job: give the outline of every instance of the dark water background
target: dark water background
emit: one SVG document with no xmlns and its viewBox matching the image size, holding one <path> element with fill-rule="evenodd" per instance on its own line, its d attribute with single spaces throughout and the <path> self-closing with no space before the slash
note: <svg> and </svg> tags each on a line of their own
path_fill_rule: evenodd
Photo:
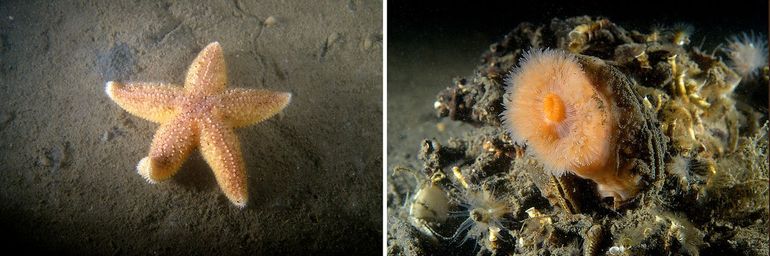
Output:
<svg viewBox="0 0 770 256">
<path fill-rule="evenodd" d="M 693 42 L 699 42 L 702 35 L 707 37 L 706 43 L 723 40 L 721 36 L 749 30 L 768 34 L 768 1 L 757 0 L 743 1 L 722 1 L 716 4 L 697 1 L 500 1 L 496 3 L 489 1 L 402 1 L 389 1 L 388 12 L 388 32 L 389 40 L 394 43 L 423 36 L 442 35 L 448 37 L 469 33 L 483 33 L 489 35 L 489 42 L 497 41 L 520 22 L 547 23 L 553 18 L 564 18 L 583 15 L 607 17 L 614 22 L 629 30 L 634 29 L 644 32 L 654 24 L 672 24 L 680 22 L 688 23 L 696 28 Z M 398 50 L 398 48 L 389 48 L 389 50 Z"/>
</svg>

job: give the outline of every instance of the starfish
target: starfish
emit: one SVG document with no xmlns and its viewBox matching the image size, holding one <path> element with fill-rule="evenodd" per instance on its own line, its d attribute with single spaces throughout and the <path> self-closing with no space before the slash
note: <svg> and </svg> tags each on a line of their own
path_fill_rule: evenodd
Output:
<svg viewBox="0 0 770 256">
<path fill-rule="evenodd" d="M 183 87 L 164 83 L 147 83 L 143 82 L 123 83 L 112 81 L 107 82 L 105 90 L 108 96 L 123 109 L 134 115 L 161 124 L 153 138 L 148 156 L 140 160 L 137 166 L 137 172 L 151 184 L 168 179 L 176 173 L 187 158 L 198 146 L 205 160 L 212 169 L 217 182 L 225 195 L 232 203 L 241 208 L 245 206 L 248 199 L 245 165 L 243 161 L 239 141 L 233 129 L 258 123 L 278 113 L 287 106 L 291 98 L 291 93 L 236 88 L 228 90 L 226 69 L 222 49 L 217 41 L 205 47 L 198 55 L 190 66 Z"/>
</svg>

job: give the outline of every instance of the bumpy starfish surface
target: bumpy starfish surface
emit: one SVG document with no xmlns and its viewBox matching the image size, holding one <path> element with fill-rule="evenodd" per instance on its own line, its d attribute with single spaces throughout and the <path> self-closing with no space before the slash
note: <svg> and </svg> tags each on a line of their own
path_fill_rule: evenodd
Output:
<svg viewBox="0 0 770 256">
<path fill-rule="evenodd" d="M 233 129 L 260 122 L 276 114 L 288 105 L 291 97 L 290 93 L 261 90 L 237 89 L 227 89 L 226 69 L 222 49 L 218 43 L 214 42 L 205 47 L 198 55 L 189 68 L 184 87 L 161 83 L 131 83 L 107 82 L 105 90 L 108 96 L 121 107 L 133 115 L 161 124 L 153 139 L 148 156 L 140 160 L 137 166 L 138 173 L 152 183 L 167 179 L 174 175 L 194 149 L 199 146 L 203 157 L 210 166 L 220 187 L 229 200 L 237 206 L 242 207 L 246 205 L 248 198 L 245 168 L 238 139 Z"/>
</svg>

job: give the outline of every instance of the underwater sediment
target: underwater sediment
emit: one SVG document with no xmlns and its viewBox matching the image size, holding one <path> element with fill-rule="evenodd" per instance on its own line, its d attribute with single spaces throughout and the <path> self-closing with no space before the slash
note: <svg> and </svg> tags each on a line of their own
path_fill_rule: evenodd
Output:
<svg viewBox="0 0 770 256">
<path fill-rule="evenodd" d="M 734 37 L 726 47 L 706 50 L 689 42 L 692 29 L 686 26 L 657 27 L 644 32 L 624 29 L 606 18 L 586 16 L 552 20 L 550 24 L 522 23 L 483 53 L 472 77 L 455 78 L 451 86 L 439 93 L 433 105 L 438 116 L 476 125 L 476 129 L 466 136 L 443 141 L 424 139 L 417 154 L 422 168 L 393 167 L 389 191 L 388 254 L 423 255 L 511 254 L 524 255 L 708 255 L 717 254 L 768 255 L 768 131 L 766 101 L 756 101 L 751 95 L 768 95 L 768 66 L 751 53 L 767 60 L 766 41 L 740 47 L 740 37 Z M 536 58 L 550 55 L 563 56 L 554 63 Z M 416 188 L 397 183 L 404 179 L 416 179 Z M 517 89 L 539 83 L 543 85 L 521 93 Z M 537 72 L 526 72 L 531 63 L 538 64 Z M 582 92 L 570 91 L 579 85 L 589 86 Z M 584 120 L 595 116 L 593 123 Z M 587 95 L 582 101 L 577 94 Z"/>
</svg>

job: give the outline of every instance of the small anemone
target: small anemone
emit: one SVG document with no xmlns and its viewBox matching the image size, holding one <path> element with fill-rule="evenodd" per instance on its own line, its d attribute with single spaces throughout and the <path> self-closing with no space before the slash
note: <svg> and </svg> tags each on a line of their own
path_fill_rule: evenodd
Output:
<svg viewBox="0 0 770 256">
<path fill-rule="evenodd" d="M 725 50 L 729 58 L 729 66 L 744 78 L 749 79 L 758 75 L 761 68 L 768 64 L 768 56 L 767 41 L 764 40 L 764 36 L 760 34 L 756 35 L 752 32 L 751 34 L 743 33 L 740 35 L 734 35 L 727 39 L 728 44 Z"/>
<path fill-rule="evenodd" d="M 713 167 L 711 162 L 714 160 L 695 158 L 689 158 L 681 156 L 672 157 L 671 162 L 666 164 L 667 168 L 665 169 L 672 175 L 678 178 L 679 182 L 683 189 L 688 190 L 690 189 L 691 184 L 701 182 L 701 176 L 708 175 L 710 171 Z"/>
<path fill-rule="evenodd" d="M 475 239 L 479 244 L 483 245 L 486 240 L 492 241 L 498 238 L 500 233 L 507 229 L 503 224 L 509 221 L 505 219 L 505 215 L 511 211 L 508 205 L 504 201 L 496 199 L 491 191 L 485 190 L 477 190 L 467 189 L 460 206 L 465 209 L 454 216 L 461 216 L 466 218 L 451 238 L 456 241 L 465 231 L 465 235 L 460 243 L 463 244 L 470 239 Z"/>
<path fill-rule="evenodd" d="M 690 43 L 690 38 L 694 31 L 694 27 L 692 25 L 685 23 L 677 23 L 673 25 L 672 30 L 673 34 L 672 35 L 672 43 L 681 46 Z"/>
</svg>

